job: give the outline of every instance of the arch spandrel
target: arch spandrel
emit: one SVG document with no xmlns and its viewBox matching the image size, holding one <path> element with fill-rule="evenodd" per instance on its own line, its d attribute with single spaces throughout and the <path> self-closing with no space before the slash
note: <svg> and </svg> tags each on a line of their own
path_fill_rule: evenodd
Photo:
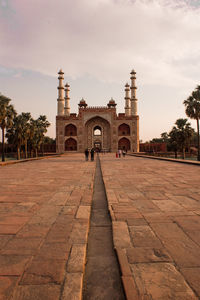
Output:
<svg viewBox="0 0 200 300">
<path fill-rule="evenodd" d="M 110 122 L 106 119 L 101 116 L 97 115 L 93 117 L 91 117 L 86 121 L 85 126 L 89 123 L 92 122 L 96 124 L 95 126 L 100 126 L 99 124 L 103 122 L 108 123 L 110 127 Z"/>
<path fill-rule="evenodd" d="M 98 117 L 103 119 L 110 123 L 111 125 L 111 115 L 107 113 L 102 113 L 99 115 L 100 114 L 89 112 L 91 113 L 86 113 L 83 115 L 84 123 L 85 124 L 92 119 L 97 118 L 98 118 Z"/>
</svg>

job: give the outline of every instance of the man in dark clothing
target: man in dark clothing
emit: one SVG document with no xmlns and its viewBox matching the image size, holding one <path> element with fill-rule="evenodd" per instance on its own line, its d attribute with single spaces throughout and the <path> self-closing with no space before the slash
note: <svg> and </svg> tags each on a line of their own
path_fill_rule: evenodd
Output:
<svg viewBox="0 0 200 300">
<path fill-rule="evenodd" d="M 88 161 L 89 151 L 88 149 L 85 149 L 85 160 Z"/>
<path fill-rule="evenodd" d="M 91 157 L 91 161 L 94 161 L 94 148 L 92 148 L 90 152 Z"/>
</svg>

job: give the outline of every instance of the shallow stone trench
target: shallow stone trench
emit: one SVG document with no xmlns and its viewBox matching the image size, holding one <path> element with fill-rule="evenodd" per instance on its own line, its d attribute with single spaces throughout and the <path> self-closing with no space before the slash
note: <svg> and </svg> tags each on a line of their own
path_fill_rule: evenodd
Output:
<svg viewBox="0 0 200 300">
<path fill-rule="evenodd" d="M 125 298 L 120 275 L 119 267 L 113 245 L 112 234 L 112 225 L 108 210 L 104 185 L 101 171 L 99 158 L 97 158 L 97 163 L 94 184 L 94 190 L 92 206 L 89 235 L 88 240 L 87 255 L 87 259 L 84 277 L 83 288 L 83 300 L 96 300 L 94 299 L 103 300 L 124 300 Z"/>
</svg>

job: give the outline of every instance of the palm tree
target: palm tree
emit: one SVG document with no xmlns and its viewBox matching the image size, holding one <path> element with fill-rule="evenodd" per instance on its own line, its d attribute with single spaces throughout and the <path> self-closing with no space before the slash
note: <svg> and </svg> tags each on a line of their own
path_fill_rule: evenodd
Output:
<svg viewBox="0 0 200 300">
<path fill-rule="evenodd" d="M 37 129 L 37 124 L 36 119 L 35 121 L 32 117 L 30 120 L 30 133 L 28 143 L 30 145 L 31 153 L 31 157 L 33 157 L 33 150 L 35 149 L 34 144 L 35 144 L 34 142 Z"/>
<path fill-rule="evenodd" d="M 175 123 L 176 126 L 173 127 L 169 134 L 170 138 L 171 146 L 172 144 L 173 148 L 177 150 L 178 148 L 182 153 L 182 157 L 184 160 L 185 156 L 185 150 L 187 146 L 189 146 L 191 140 L 194 133 L 194 129 L 191 126 L 187 119 L 185 119 L 179 118 Z"/>
<path fill-rule="evenodd" d="M 51 125 L 50 124 L 47 119 L 45 115 L 40 115 L 40 117 L 39 118 L 35 120 L 31 119 L 31 135 L 30 142 L 33 150 L 34 148 L 36 156 L 37 158 L 38 152 L 38 151 L 40 147 L 43 142 L 44 138 L 44 134 L 47 132 L 47 128 Z"/>
<path fill-rule="evenodd" d="M 6 130 L 12 127 L 14 117 L 16 116 L 16 112 L 13 106 L 14 105 L 9 104 L 11 100 L 11 99 L 1 94 L 0 95 L 0 127 L 2 131 L 2 161 L 5 161 L 5 130 Z"/>
<path fill-rule="evenodd" d="M 174 126 L 171 131 L 170 131 L 168 135 L 169 137 L 169 146 L 171 152 L 171 150 L 174 151 L 175 159 L 177 158 L 178 144 L 178 131 L 176 127 Z"/>
<path fill-rule="evenodd" d="M 22 112 L 22 113 L 14 118 L 13 125 L 7 132 L 6 136 L 8 140 L 9 143 L 14 144 L 17 148 L 17 158 L 20 159 L 21 153 L 21 146 L 24 145 L 25 151 L 25 158 L 29 157 L 28 156 L 27 149 L 28 140 L 30 136 L 30 126 L 31 114 Z"/>
<path fill-rule="evenodd" d="M 22 133 L 23 143 L 25 147 L 25 158 L 29 157 L 28 156 L 27 146 L 29 137 L 30 137 L 30 126 L 31 114 L 29 113 L 24 113 L 24 112 L 20 115 L 22 116 L 21 121 L 22 119 Z"/>
<path fill-rule="evenodd" d="M 200 130 L 199 126 L 200 112 L 200 85 L 198 85 L 196 89 L 192 92 L 191 96 L 190 96 L 182 103 L 185 105 L 186 109 L 186 115 L 192 119 L 195 119 L 197 122 L 197 127 L 198 141 L 198 149 L 197 160 L 200 161 Z"/>
<path fill-rule="evenodd" d="M 23 117 L 22 115 L 18 115 L 14 118 L 13 123 L 13 125 L 7 132 L 6 136 L 9 142 L 15 145 L 17 149 L 17 159 L 20 160 L 21 152 L 21 147 L 23 144 Z"/>
<path fill-rule="evenodd" d="M 44 140 L 44 136 L 47 131 L 47 129 L 50 125 L 50 124 L 47 119 L 45 115 L 40 115 L 39 119 L 38 117 L 39 131 L 39 141 L 38 148 L 42 145 L 43 145 Z M 41 151 L 44 152 L 44 150 Z M 44 153 L 43 154 L 44 156 Z"/>
</svg>

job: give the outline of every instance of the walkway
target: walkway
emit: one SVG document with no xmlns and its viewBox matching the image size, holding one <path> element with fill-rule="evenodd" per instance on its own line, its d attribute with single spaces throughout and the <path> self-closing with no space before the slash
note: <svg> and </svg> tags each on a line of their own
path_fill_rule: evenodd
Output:
<svg viewBox="0 0 200 300">
<path fill-rule="evenodd" d="M 112 155 L 101 155 L 101 163 L 108 201 L 113 223 L 114 244 L 117 251 L 122 273 L 122 278 L 128 299 L 173 299 L 188 300 L 200 298 L 200 170 L 198 166 L 162 161 L 157 161 L 144 158 L 130 157 L 117 159 Z"/>
<path fill-rule="evenodd" d="M 125 299 L 122 286 L 116 254 L 114 251 L 112 235 L 112 224 L 110 219 L 102 176 L 99 161 L 97 158 L 97 166 L 95 175 L 94 188 L 91 216 L 91 220 L 88 240 L 87 259 L 86 270 L 85 268 L 84 285 L 83 300 L 123 300 Z"/>
</svg>

